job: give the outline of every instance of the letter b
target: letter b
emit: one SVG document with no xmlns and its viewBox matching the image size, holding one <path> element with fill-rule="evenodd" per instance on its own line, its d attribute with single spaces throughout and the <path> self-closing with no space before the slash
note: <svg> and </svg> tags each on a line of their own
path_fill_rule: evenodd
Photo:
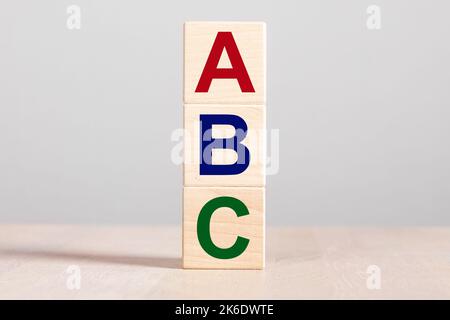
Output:
<svg viewBox="0 0 450 320">
<path fill-rule="evenodd" d="M 250 154 L 248 148 L 240 142 L 245 139 L 247 132 L 247 124 L 242 118 L 236 115 L 226 114 L 202 114 L 200 117 L 200 142 L 201 146 L 200 151 L 200 175 L 236 175 L 245 171 L 249 165 L 250 161 Z M 237 154 L 237 161 L 233 164 L 212 165 L 212 149 L 233 149 Z M 235 131 L 235 135 L 230 138 L 212 138 L 212 129 L 213 125 L 230 125 L 234 127 Z"/>
</svg>

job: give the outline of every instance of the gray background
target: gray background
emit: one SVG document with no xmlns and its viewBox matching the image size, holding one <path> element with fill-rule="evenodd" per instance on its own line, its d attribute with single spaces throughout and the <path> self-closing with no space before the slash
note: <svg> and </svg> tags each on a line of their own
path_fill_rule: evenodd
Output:
<svg viewBox="0 0 450 320">
<path fill-rule="evenodd" d="M 450 223 L 450 108 L 450 25 L 448 1 L 334 1 L 233 1 L 121 1 L 101 0 L 45 1 L 17 0 L 2 3 L 0 14 L 0 222 L 101 223 L 181 223 L 181 168 L 170 161 L 172 130 L 182 126 L 182 25 L 185 20 L 260 20 L 268 22 L 268 127 L 280 129 L 280 173 L 267 179 L 267 218 L 269 224 L 366 224 L 407 225 L 424 224 L 441 225 Z M 382 12 L 382 30 L 372 32 L 366 28 L 366 8 L 371 4 L 380 5 Z M 66 7 L 71 4 L 80 5 L 82 12 L 82 30 L 68 30 Z"/>
</svg>

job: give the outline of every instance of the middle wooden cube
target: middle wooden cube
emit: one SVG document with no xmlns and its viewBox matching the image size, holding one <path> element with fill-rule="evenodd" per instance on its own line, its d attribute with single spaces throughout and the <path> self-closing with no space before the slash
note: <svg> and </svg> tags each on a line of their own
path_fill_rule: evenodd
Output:
<svg viewBox="0 0 450 320">
<path fill-rule="evenodd" d="M 184 109 L 185 146 L 184 151 L 184 186 L 265 186 L 265 108 L 261 106 L 231 105 L 186 105 Z"/>
</svg>

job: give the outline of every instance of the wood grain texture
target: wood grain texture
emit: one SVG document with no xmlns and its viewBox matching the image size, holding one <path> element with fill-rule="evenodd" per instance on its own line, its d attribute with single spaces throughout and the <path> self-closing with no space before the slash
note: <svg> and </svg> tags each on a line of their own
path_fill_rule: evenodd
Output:
<svg viewBox="0 0 450 320">
<path fill-rule="evenodd" d="M 450 228 L 304 228 L 292 227 L 268 228 L 266 266 L 264 270 L 182 270 L 181 265 L 181 227 L 36 225 L 0 225 L 0 299 L 22 298 L 39 299 L 216 299 L 224 298 L 245 299 L 309 299 L 313 298 L 334 299 L 450 299 Z M 367 289 L 367 267 L 376 264 L 381 269 L 381 288 L 376 290 Z M 78 265 L 81 271 L 81 286 L 79 290 L 69 290 L 66 285 L 68 274 L 66 270 L 71 265 Z"/>
<path fill-rule="evenodd" d="M 265 128 L 266 124 L 265 116 L 266 114 L 265 108 L 261 106 L 256 106 L 234 105 L 230 106 L 218 105 L 185 105 L 184 112 L 185 144 L 184 155 L 184 186 L 265 186 L 266 134 Z M 200 175 L 199 169 L 200 159 L 200 114 L 230 114 L 239 116 L 245 121 L 248 127 L 245 139 L 241 143 L 248 148 L 250 155 L 250 163 L 247 169 L 239 175 Z M 213 164 L 233 164 L 237 159 L 237 154 L 232 150 L 215 149 L 213 152 Z M 230 126 L 213 126 L 213 138 L 222 138 L 233 137 L 236 131 Z"/>
<path fill-rule="evenodd" d="M 264 230 L 265 192 L 264 188 L 235 187 L 223 188 L 210 187 L 206 188 L 194 187 L 184 187 L 183 206 L 184 206 L 183 227 L 183 268 L 212 269 L 262 269 L 264 265 Z M 215 211 L 212 217 L 210 227 L 212 240 L 217 247 L 224 248 L 232 247 L 238 236 L 248 239 L 249 243 L 245 251 L 237 257 L 232 259 L 218 259 L 208 255 L 200 245 L 197 236 L 197 222 L 199 213 L 204 205 L 214 198 L 223 196 L 236 198 L 243 202 L 249 211 L 248 215 L 237 217 L 235 212 L 229 208 L 220 208 Z"/>
<path fill-rule="evenodd" d="M 184 102 L 189 104 L 208 103 L 233 104 L 265 104 L 266 100 L 266 30 L 265 23 L 261 22 L 186 22 L 184 26 Z M 205 93 L 196 93 L 195 90 L 216 37 L 219 31 L 232 32 L 235 41 L 254 88 L 255 92 L 242 93 L 238 83 L 235 79 L 214 79 L 211 84 L 209 91 Z M 226 52 L 222 54 L 222 59 L 226 58 Z"/>
</svg>

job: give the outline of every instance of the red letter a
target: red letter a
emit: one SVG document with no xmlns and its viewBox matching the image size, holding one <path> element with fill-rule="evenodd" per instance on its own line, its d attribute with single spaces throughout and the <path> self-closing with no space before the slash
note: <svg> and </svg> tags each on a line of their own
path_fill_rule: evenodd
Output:
<svg viewBox="0 0 450 320">
<path fill-rule="evenodd" d="M 218 32 L 210 53 L 197 86 L 195 92 L 208 92 L 212 79 L 237 79 L 242 92 L 255 92 L 247 71 L 231 32 Z M 224 48 L 226 49 L 232 68 L 217 68 L 220 58 Z"/>
</svg>

